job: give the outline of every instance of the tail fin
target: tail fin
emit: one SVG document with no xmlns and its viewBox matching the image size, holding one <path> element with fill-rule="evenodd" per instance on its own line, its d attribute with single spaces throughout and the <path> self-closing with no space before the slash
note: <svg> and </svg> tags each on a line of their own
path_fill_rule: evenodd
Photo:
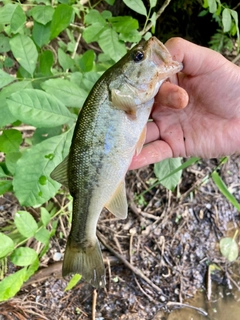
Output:
<svg viewBox="0 0 240 320">
<path fill-rule="evenodd" d="M 74 244 L 69 238 L 68 240 L 65 252 L 62 271 L 62 275 L 65 276 L 74 273 L 78 273 L 88 282 L 93 286 L 97 288 L 105 287 L 105 270 L 101 251 L 98 240 L 96 240 L 96 243 L 92 246 L 88 248 L 83 249 L 78 246 L 80 245 Z"/>
</svg>

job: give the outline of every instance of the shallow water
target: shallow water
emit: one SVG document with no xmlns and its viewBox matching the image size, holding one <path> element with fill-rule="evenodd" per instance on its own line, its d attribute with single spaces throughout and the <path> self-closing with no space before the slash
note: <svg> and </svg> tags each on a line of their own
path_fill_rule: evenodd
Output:
<svg viewBox="0 0 240 320">
<path fill-rule="evenodd" d="M 185 307 L 173 310 L 170 314 L 166 313 L 160 312 L 154 317 L 154 320 L 240 320 L 240 292 L 236 287 L 231 290 L 219 285 L 214 285 L 212 294 L 211 301 L 207 301 L 206 292 L 202 291 L 197 293 L 193 299 L 187 301 L 186 304 L 197 308 L 201 308 L 205 313 L 205 315 L 200 313 L 199 311 L 188 307 Z"/>
</svg>

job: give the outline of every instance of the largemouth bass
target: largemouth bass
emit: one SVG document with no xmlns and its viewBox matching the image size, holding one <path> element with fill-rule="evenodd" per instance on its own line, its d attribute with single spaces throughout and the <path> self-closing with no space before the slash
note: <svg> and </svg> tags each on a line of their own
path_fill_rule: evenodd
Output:
<svg viewBox="0 0 240 320">
<path fill-rule="evenodd" d="M 68 157 L 52 171 L 51 177 L 57 181 L 68 187 L 73 199 L 73 212 L 72 225 L 65 252 L 62 272 L 63 276 L 73 273 L 79 273 L 88 282 L 97 288 L 105 286 L 105 270 L 102 255 L 96 233 L 97 221 L 104 206 L 117 217 L 123 219 L 127 217 L 128 208 L 125 187 L 125 175 L 135 153 L 139 153 L 145 140 L 146 126 L 154 101 L 154 97 L 158 91 L 162 83 L 171 75 L 178 72 L 182 69 L 182 64 L 173 60 L 165 46 L 157 38 L 153 37 L 146 41 L 142 41 L 134 47 L 118 62 L 104 73 L 94 86 L 84 104 L 77 121 Z"/>
</svg>

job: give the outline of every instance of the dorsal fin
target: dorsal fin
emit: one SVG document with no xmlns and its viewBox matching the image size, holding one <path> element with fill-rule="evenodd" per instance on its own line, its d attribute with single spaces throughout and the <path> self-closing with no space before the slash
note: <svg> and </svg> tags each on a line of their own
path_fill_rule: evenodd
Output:
<svg viewBox="0 0 240 320">
<path fill-rule="evenodd" d="M 51 172 L 50 177 L 61 184 L 68 188 L 68 160 L 69 156 L 67 156 L 55 169 Z"/>
</svg>

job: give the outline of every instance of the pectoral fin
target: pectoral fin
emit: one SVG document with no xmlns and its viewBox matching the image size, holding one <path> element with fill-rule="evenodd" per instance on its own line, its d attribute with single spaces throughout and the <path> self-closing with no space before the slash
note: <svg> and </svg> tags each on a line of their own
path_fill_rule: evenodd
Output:
<svg viewBox="0 0 240 320">
<path fill-rule="evenodd" d="M 68 155 L 55 169 L 51 172 L 50 177 L 56 181 L 62 184 L 63 185 L 68 188 L 68 175 L 67 171 L 68 165 Z"/>
<path fill-rule="evenodd" d="M 129 117 L 133 120 L 137 119 L 136 118 L 136 102 L 132 96 L 130 95 L 125 95 L 121 93 L 122 92 L 116 89 L 112 89 L 111 92 L 111 98 L 113 106 L 126 112 Z"/>
<path fill-rule="evenodd" d="M 118 218 L 125 219 L 127 216 L 128 211 L 128 207 L 126 193 L 125 185 L 125 181 L 122 181 L 119 185 L 116 191 L 111 199 L 105 206 L 108 210 Z"/>
<path fill-rule="evenodd" d="M 141 151 L 143 146 L 146 139 L 146 137 L 147 127 L 145 126 L 141 134 L 136 146 L 136 155 L 138 155 Z"/>
</svg>

